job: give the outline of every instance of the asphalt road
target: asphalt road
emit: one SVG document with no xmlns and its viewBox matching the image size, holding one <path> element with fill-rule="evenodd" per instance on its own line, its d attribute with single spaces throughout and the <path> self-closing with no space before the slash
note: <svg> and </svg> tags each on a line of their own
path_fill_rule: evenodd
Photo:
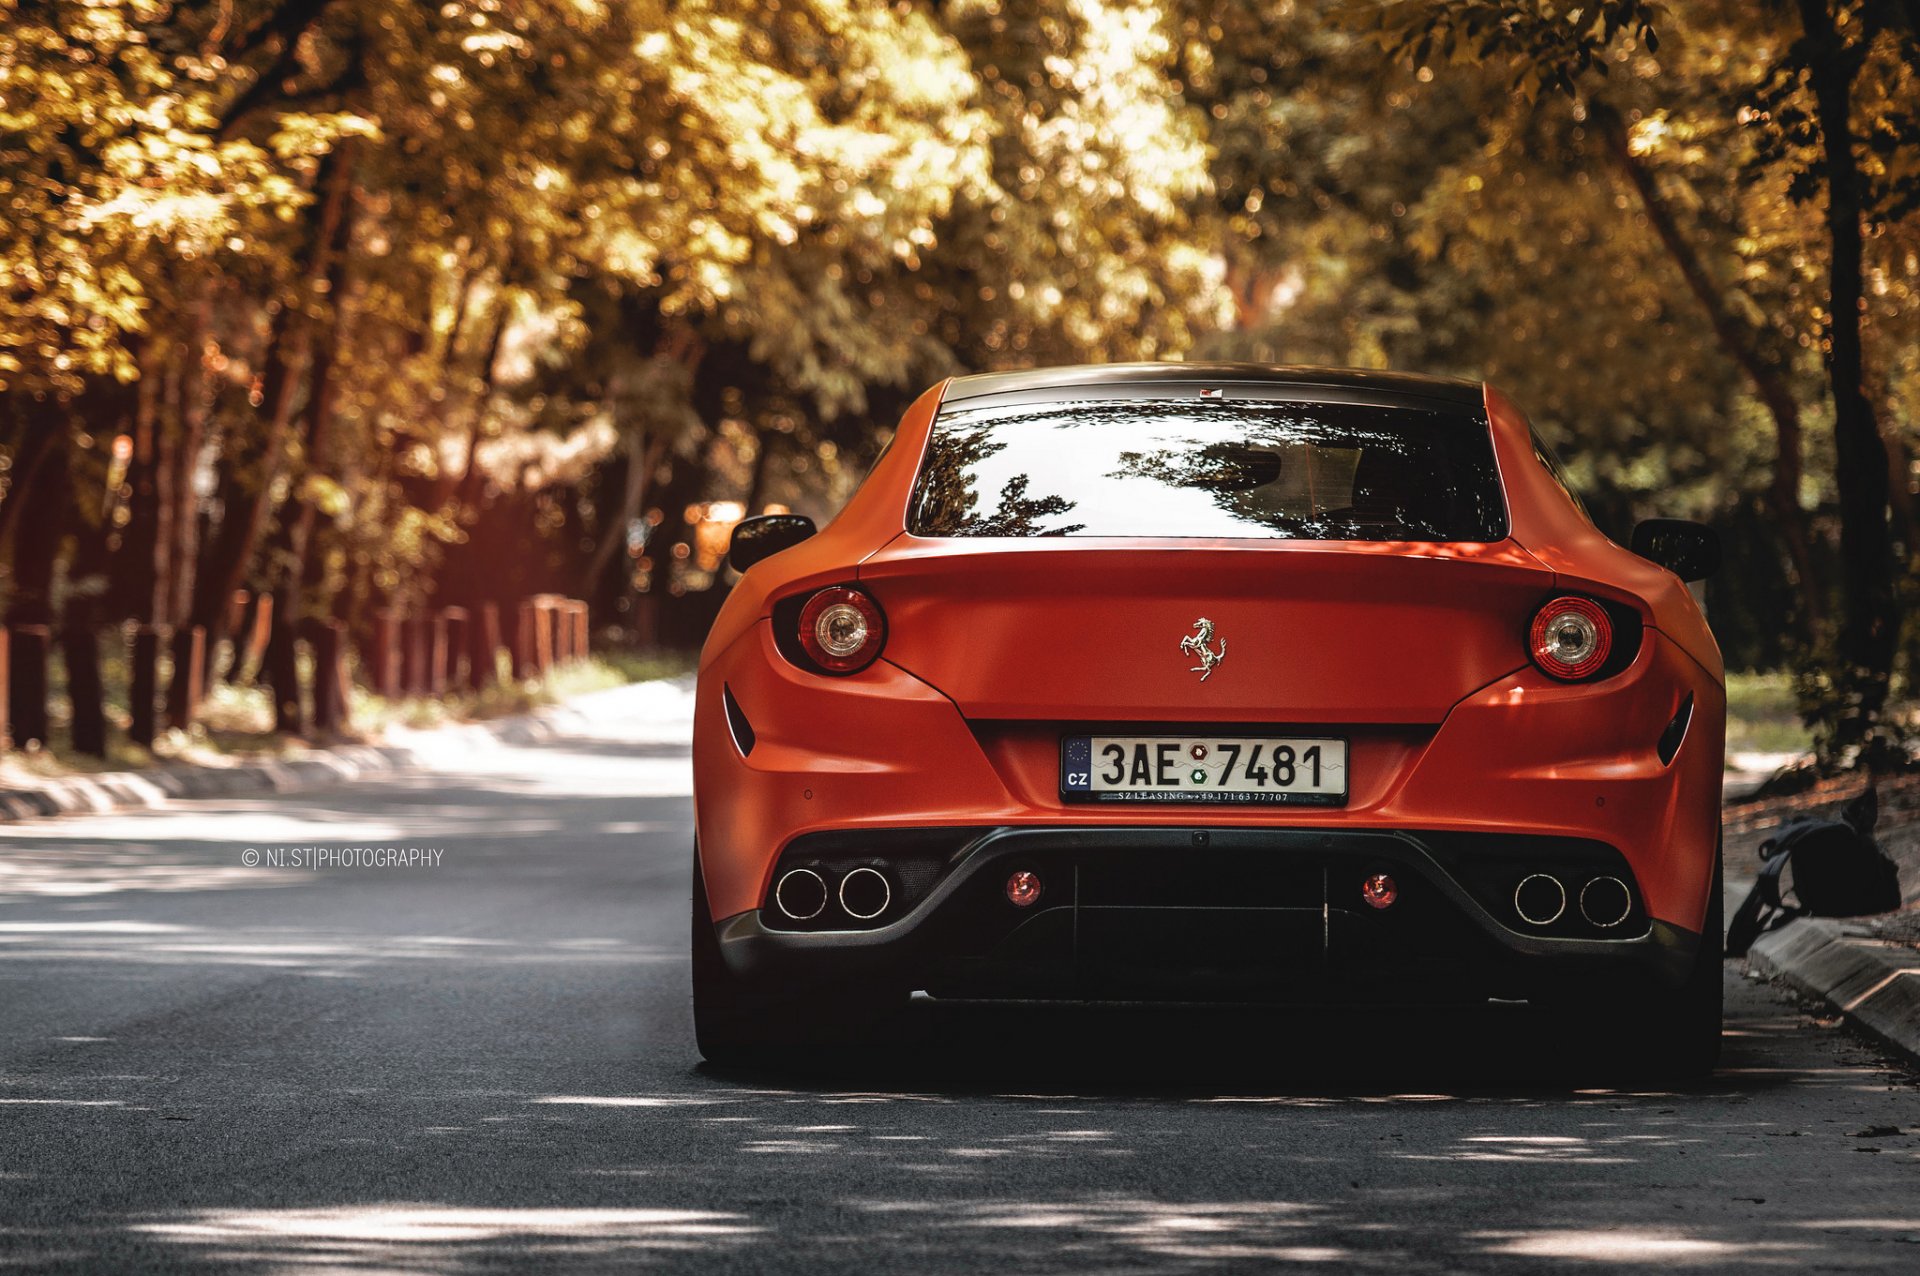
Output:
<svg viewBox="0 0 1920 1276">
<path fill-rule="evenodd" d="M 165 812 L 56 820 L 0 830 L 0 1269 L 338 1272 L 627 1269 L 840 1272 L 1194 1271 L 1313 1263 L 1326 1270 L 1574 1272 L 1677 1266 L 1695 1270 L 1920 1270 L 1920 1087 L 1873 1049 L 1729 968 L 1730 1038 L 1722 1071 L 1686 1090 L 1625 1089 L 1546 1046 L 1522 1013 L 1395 1018 L 1078 1012 L 914 1005 L 889 1056 L 777 1074 L 720 1074 L 696 1062 L 685 998 L 689 815 L 682 697 L 660 688 L 621 692 L 597 706 L 602 724 L 559 743 L 476 752 L 450 774 L 407 776 L 320 794 L 183 804 Z M 295 868 L 291 852 L 362 847 L 438 849 L 438 866 Z M 246 866 L 248 848 L 284 863 Z"/>
</svg>

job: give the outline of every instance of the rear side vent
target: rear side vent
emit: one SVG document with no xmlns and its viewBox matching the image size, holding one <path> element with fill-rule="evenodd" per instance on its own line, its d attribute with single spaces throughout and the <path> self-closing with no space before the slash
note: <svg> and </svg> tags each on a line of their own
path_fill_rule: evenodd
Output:
<svg viewBox="0 0 1920 1276">
<path fill-rule="evenodd" d="M 1670 765 L 1684 741 L 1693 711 L 1694 697 L 1689 693 L 1670 722 L 1664 729 L 1657 743 L 1657 754 L 1664 765 Z"/>
<path fill-rule="evenodd" d="M 723 703 L 728 724 L 733 740 L 742 756 L 750 755 L 756 743 L 756 737 L 749 721 L 728 687 L 723 684 Z"/>
</svg>

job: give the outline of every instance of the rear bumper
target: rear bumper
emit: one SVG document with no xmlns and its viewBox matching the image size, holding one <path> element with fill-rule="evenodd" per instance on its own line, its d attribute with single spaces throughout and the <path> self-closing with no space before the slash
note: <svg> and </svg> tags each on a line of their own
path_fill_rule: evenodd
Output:
<svg viewBox="0 0 1920 1276">
<path fill-rule="evenodd" d="M 1561 839 L 1475 837 L 1469 846 L 1445 833 L 1302 828 L 1022 826 L 904 834 L 881 858 L 903 882 L 901 903 L 871 929 L 805 929 L 768 908 L 739 913 L 716 924 L 721 952 L 741 978 L 995 998 L 1443 1001 L 1560 998 L 1589 983 L 1615 985 L 1637 978 L 1677 986 L 1691 967 L 1700 935 L 1649 916 L 1625 859 L 1600 843 Z M 1575 918 L 1523 934 L 1501 916 L 1515 864 L 1565 864 L 1564 876 L 1623 872 L 1635 895 L 1632 914 L 1604 932 Z M 1023 869 L 1039 874 L 1045 888 L 1037 904 L 1017 909 L 1003 894 L 1008 874 Z M 1394 877 L 1400 897 L 1383 911 L 1365 905 L 1358 883 L 1374 872 Z M 930 864 L 910 867 L 914 846 L 954 848 Z M 822 858 L 791 850 L 781 864 L 834 862 L 831 845 Z"/>
<path fill-rule="evenodd" d="M 1648 630 L 1632 667 L 1594 684 L 1558 684 L 1523 668 L 1465 697 L 1438 723 L 1340 723 L 1291 720 L 1278 708 L 1266 724 L 1219 716 L 1212 720 L 1293 735 L 1337 734 L 1350 740 L 1350 798 L 1343 807 L 1125 806 L 1067 802 L 1059 795 L 1059 738 L 1090 727 L 1084 722 L 967 719 L 942 692 L 884 658 L 855 676 L 828 679 L 805 673 L 783 660 L 764 621 L 704 660 L 696 709 L 694 761 L 697 833 L 713 916 L 727 919 L 766 906 L 778 865 L 801 840 L 838 833 L 872 840 L 910 829 L 1144 831 L 1164 838 L 1203 826 L 1232 845 L 1264 846 L 1292 835 L 1390 838 L 1405 830 L 1446 830 L 1448 836 L 1485 838 L 1518 833 L 1603 843 L 1623 856 L 1650 917 L 1684 933 L 1703 925 L 1718 833 L 1724 702 L 1722 686 L 1657 631 Z M 1688 696 L 1694 709 L 1676 755 L 1662 755 L 1660 741 Z"/>
</svg>

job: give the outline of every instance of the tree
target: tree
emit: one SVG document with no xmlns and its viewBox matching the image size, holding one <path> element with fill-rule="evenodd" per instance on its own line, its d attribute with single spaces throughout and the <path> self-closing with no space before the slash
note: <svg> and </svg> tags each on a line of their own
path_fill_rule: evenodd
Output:
<svg viewBox="0 0 1920 1276">
<path fill-rule="evenodd" d="M 1789 174 L 1788 193 L 1801 200 L 1826 191 L 1819 246 L 1828 262 L 1824 304 L 1813 313 L 1832 403 L 1840 541 L 1841 619 L 1828 695 L 1816 706 L 1828 760 L 1879 763 L 1905 756 L 1882 737 L 1882 722 L 1902 620 L 1888 455 L 1865 355 L 1867 224 L 1902 203 L 1915 133 L 1909 99 L 1884 91 L 1889 82 L 1911 82 L 1912 15 L 1905 5 L 1806 0 L 1797 7 L 1802 35 L 1777 55 L 1763 83 L 1742 93 L 1719 93 L 1729 129 L 1749 127 L 1767 140 L 1740 169 L 1758 185 L 1770 164 Z M 1588 81 L 1659 48 L 1655 25 L 1670 21 L 1658 6 L 1631 0 L 1567 10 L 1505 7 L 1478 0 L 1433 0 L 1391 7 L 1381 24 L 1382 40 L 1400 53 L 1422 61 L 1431 53 L 1488 60 L 1503 65 L 1523 98 L 1549 89 L 1576 95 L 1598 92 Z M 1596 115 L 1616 158 L 1640 193 L 1653 225 L 1708 315 L 1723 347 L 1735 357 L 1772 416 L 1780 444 L 1771 497 L 1782 514 L 1794 512 L 1788 497 L 1799 476 L 1799 411 L 1787 387 L 1787 363 L 1768 336 L 1740 318 L 1712 280 L 1615 110 L 1602 101 Z M 1708 6 L 1689 21 L 1768 48 L 1767 16 L 1745 7 Z M 1894 178 L 1877 201 L 1859 155 L 1862 78 L 1879 84 L 1866 134 L 1874 136 Z M 1791 549 L 1804 583 L 1813 552 L 1795 543 Z M 1745 232 L 1750 242 L 1764 233 L 1755 225 Z M 1750 207 L 1756 224 L 1770 215 Z"/>
</svg>

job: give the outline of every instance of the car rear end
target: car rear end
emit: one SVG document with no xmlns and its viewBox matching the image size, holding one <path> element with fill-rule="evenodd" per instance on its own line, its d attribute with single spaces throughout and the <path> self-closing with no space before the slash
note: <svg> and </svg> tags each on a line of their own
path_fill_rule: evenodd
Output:
<svg viewBox="0 0 1920 1276">
<path fill-rule="evenodd" d="M 1717 823 L 1723 689 L 1679 583 L 1594 533 L 1555 485 L 1516 412 L 1459 383 L 1164 373 L 1159 377 L 962 379 L 904 424 L 844 545 L 825 533 L 711 644 L 703 662 L 696 761 L 703 866 L 720 948 L 740 977 L 897 986 L 956 996 L 1292 1000 L 1550 998 L 1630 971 L 1661 987 L 1684 983 L 1707 916 Z"/>
</svg>

